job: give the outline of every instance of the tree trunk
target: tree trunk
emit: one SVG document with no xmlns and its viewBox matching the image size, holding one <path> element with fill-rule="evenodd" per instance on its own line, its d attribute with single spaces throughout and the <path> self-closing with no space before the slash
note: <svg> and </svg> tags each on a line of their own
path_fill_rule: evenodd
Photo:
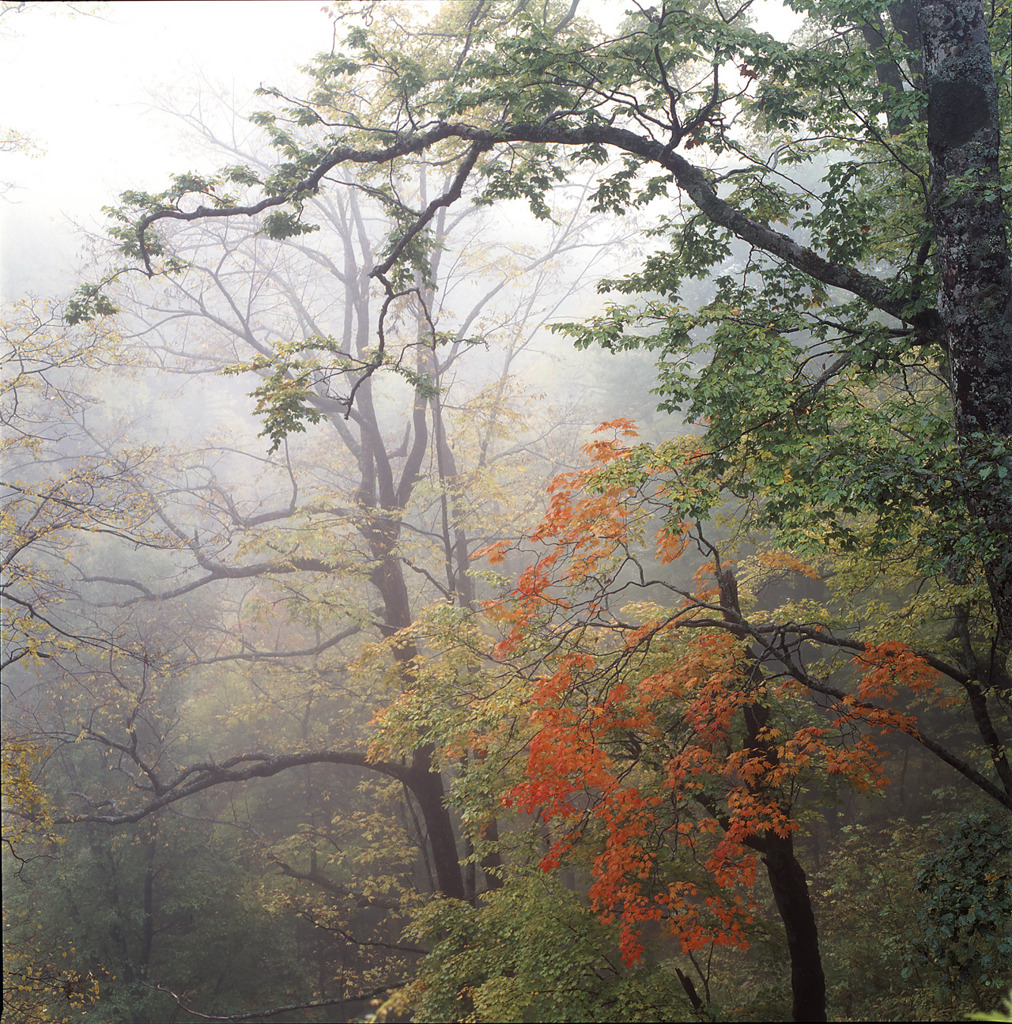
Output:
<svg viewBox="0 0 1012 1024">
<path fill-rule="evenodd" d="M 876 76 L 881 88 L 899 94 L 904 91 L 904 82 L 901 68 L 893 58 L 886 41 L 885 29 L 880 15 L 876 14 L 860 21 L 859 26 L 868 49 L 876 61 Z M 895 136 L 907 130 L 910 126 L 909 118 L 897 114 L 894 110 L 887 113 L 889 133 Z"/>
<path fill-rule="evenodd" d="M 762 840 L 763 859 L 777 909 L 785 927 L 787 944 L 791 962 L 792 1014 L 795 1021 L 827 1021 L 826 984 L 821 959 L 816 921 L 805 874 L 795 854 L 791 837 L 782 837 L 768 832 Z"/>
<path fill-rule="evenodd" d="M 430 744 L 415 751 L 411 773 L 407 778 L 407 784 L 417 801 L 424 820 L 438 887 L 443 896 L 465 900 L 465 890 L 451 817 L 445 803 L 445 794 L 441 775 L 432 768 L 432 756 L 434 749 Z"/>
<path fill-rule="evenodd" d="M 1000 648 L 1007 653 L 1012 641 L 1012 558 L 1008 538 L 1012 515 L 1012 344 L 1012 288 L 998 164 L 999 123 L 998 96 L 981 0 L 919 0 L 918 10 L 928 102 L 928 141 L 931 175 L 931 216 L 935 232 L 939 278 L 939 310 L 948 340 L 955 422 L 970 511 L 983 528 L 982 553 L 984 568 L 1001 632 Z"/>
<path fill-rule="evenodd" d="M 409 772 L 404 779 L 416 799 L 426 827 L 427 840 L 434 864 L 439 891 L 446 897 L 465 899 L 465 892 L 452 820 L 445 803 L 445 791 L 441 775 L 433 766 L 434 746 L 425 744 L 414 751 Z M 373 580 L 383 597 L 386 605 L 385 629 L 391 634 L 410 625 L 407 590 L 399 562 L 391 555 L 385 555 L 373 574 Z M 414 664 L 419 654 L 412 643 L 398 645 L 394 652 L 406 689 L 414 682 Z"/>
<path fill-rule="evenodd" d="M 778 912 L 784 925 L 791 966 L 792 1014 L 795 1021 L 827 1021 L 826 984 L 821 959 L 817 924 L 805 873 L 795 854 L 792 838 L 768 829 L 746 840 L 747 845 L 761 854 Z M 775 746 L 762 736 L 770 716 L 768 708 L 757 702 L 744 708 L 745 740 L 751 757 L 760 758 L 775 766 L 778 758 Z M 732 570 L 727 569 L 717 573 L 721 607 L 725 621 L 742 622 L 737 584 Z M 756 656 L 752 670 L 758 678 L 763 674 L 760 659 Z M 789 799 L 782 808 L 789 813 Z"/>
<path fill-rule="evenodd" d="M 409 458 L 399 485 L 395 488 L 393 476 L 371 404 L 371 390 L 367 383 L 361 390 L 363 432 L 369 435 L 363 443 L 363 473 L 358 500 L 367 514 L 359 530 L 368 543 L 374 562 L 370 580 L 382 598 L 384 607 L 380 629 L 384 636 L 390 636 L 408 627 L 413 620 L 410 597 L 397 547 L 401 526 L 402 511 L 415 481 L 420 454 L 416 459 Z M 435 870 L 438 889 L 444 896 L 465 899 L 465 891 L 452 820 L 445 804 L 445 791 L 441 775 L 433 767 L 434 746 L 427 744 L 415 750 L 404 780 L 416 800 L 425 825 L 426 838 Z M 413 644 L 401 643 L 393 650 L 406 689 L 413 685 L 417 651 Z M 416 450 L 420 453 L 423 447 L 417 440 L 426 438 L 424 407 L 415 406 Z"/>
</svg>

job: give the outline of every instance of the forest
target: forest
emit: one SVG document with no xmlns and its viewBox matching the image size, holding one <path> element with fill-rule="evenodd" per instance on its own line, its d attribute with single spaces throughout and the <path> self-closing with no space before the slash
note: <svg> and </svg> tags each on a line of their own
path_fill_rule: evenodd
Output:
<svg viewBox="0 0 1012 1024">
<path fill-rule="evenodd" d="M 109 196 L 103 235 L 89 237 L 72 291 L 5 296 L 2 320 L 3 1024 L 82 1021 L 787 1021 L 1012 1019 L 1012 276 L 1012 7 L 1001 0 L 441 0 L 339 0 L 327 10 L 334 43 L 302 68 L 301 92 L 263 83 L 250 118 L 211 103 L 177 111 L 193 145 L 162 189 Z"/>
</svg>

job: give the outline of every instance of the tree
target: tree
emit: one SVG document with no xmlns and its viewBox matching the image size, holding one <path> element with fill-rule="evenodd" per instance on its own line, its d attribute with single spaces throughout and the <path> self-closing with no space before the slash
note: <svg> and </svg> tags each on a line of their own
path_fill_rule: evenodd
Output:
<svg viewBox="0 0 1012 1024">
<path fill-rule="evenodd" d="M 87 616 L 66 613 L 64 585 L 68 569 L 97 535 L 115 536 L 132 545 L 143 542 L 146 511 L 130 489 L 130 471 L 145 453 L 124 448 L 112 455 L 95 444 L 86 420 L 98 379 L 111 362 L 127 363 L 124 345 L 109 322 L 101 318 L 73 330 L 64 326 L 59 305 L 25 299 L 3 308 L 0 401 L 0 421 L 3 425 L 0 524 L 4 545 L 0 576 L 2 606 L 4 715 L 2 741 L 3 847 L 5 883 L 4 936 L 4 1021 L 69 1020 L 97 1001 L 104 972 L 66 937 L 42 931 L 33 907 L 10 897 L 14 890 L 25 891 L 34 872 L 49 861 L 64 840 L 54 822 L 53 796 L 42 781 L 53 747 L 23 725 L 31 713 L 31 675 L 56 659 L 108 654 L 117 649 L 117 637 L 94 629 Z"/>
<path fill-rule="evenodd" d="M 818 577 L 818 572 L 789 551 L 766 550 L 754 557 L 747 576 L 751 614 L 744 614 L 736 576 L 699 521 L 685 520 L 677 533 L 663 521 L 669 510 L 699 495 L 696 437 L 680 445 L 628 447 L 618 438 L 588 445 L 594 465 L 554 481 L 549 512 L 534 535 L 536 559 L 521 576 L 510 600 L 494 610 L 504 632 L 498 653 L 525 667 L 533 709 L 526 778 L 505 793 L 505 799 L 556 828 L 555 840 L 542 865 L 554 869 L 587 846 L 593 853 L 591 899 L 601 915 L 622 921 L 624 957 L 631 963 L 642 957 L 641 929 L 646 922 L 662 921 L 687 954 L 712 945 L 742 947 L 756 908 L 750 893 L 761 861 L 785 929 L 791 963 L 795 1019 L 825 1015 L 825 990 L 813 904 L 794 843 L 801 808 L 813 790 L 839 780 L 864 793 L 879 790 L 886 782 L 875 732 L 904 732 L 1007 810 L 1010 796 L 974 765 L 975 755 L 938 742 L 909 707 L 909 693 L 943 703 L 966 681 L 963 670 L 929 649 L 915 651 L 898 638 L 875 642 L 841 634 L 844 620 L 833 607 L 808 602 L 806 624 L 792 620 L 799 607 L 791 602 L 768 613 L 756 606 L 756 592 L 783 573 Z M 693 548 L 705 554 L 702 585 L 691 591 L 663 568 Z M 643 535 L 658 521 L 656 563 L 651 564 Z M 627 421 L 609 425 L 621 437 L 636 434 Z M 705 865 L 704 881 L 687 865 Z M 849 601 L 877 600 L 849 591 Z"/>
<path fill-rule="evenodd" d="M 147 512 L 135 502 L 129 483 L 130 466 L 145 457 L 143 451 L 123 451 L 114 459 L 93 442 L 83 418 L 94 400 L 91 391 L 103 369 L 128 357 L 108 320 L 101 318 L 74 330 L 64 327 L 61 309 L 53 304 L 26 300 L 4 309 L 2 369 L 3 468 L 0 522 L 5 542 L 0 590 L 3 597 L 3 670 L 25 661 L 37 663 L 57 650 L 103 643 L 101 638 L 89 636 L 85 625 L 56 620 L 51 612 L 61 603 L 60 569 L 73 555 L 76 539 L 98 533 L 117 534 L 136 544 Z"/>
<path fill-rule="evenodd" d="M 556 233 L 548 252 L 501 261 L 496 276 L 471 303 L 454 332 L 444 332 L 435 290 L 440 261 L 460 223 L 468 228 L 469 212 L 440 220 L 430 255 L 405 288 L 376 293 L 364 271 L 374 259 L 371 221 L 378 213 L 354 194 L 321 204 L 337 256 L 301 244 L 288 246 L 292 264 L 262 254 L 263 241 L 255 237 L 178 239 L 180 248 L 189 244 L 190 273 L 152 301 L 153 312 L 142 311 L 156 331 L 155 351 L 170 365 L 260 375 L 255 391 L 273 451 L 308 422 L 329 424 L 339 447 L 330 449 L 326 470 L 337 486 L 312 485 L 300 494 L 298 464 L 285 455 L 292 488 L 288 504 L 246 515 L 213 477 L 205 487 L 215 504 L 222 555 L 210 557 L 179 511 L 161 505 L 157 513 L 179 549 L 192 551 L 191 579 L 168 592 L 152 593 L 140 580 L 103 577 L 129 594 L 122 602 L 170 598 L 233 579 L 258 579 L 272 584 L 286 576 L 336 573 L 374 591 L 381 605 L 358 595 L 339 610 L 345 619 L 329 624 L 326 637 L 302 646 L 302 655 L 321 655 L 374 622 L 387 635 L 410 626 L 415 593 L 406 569 L 413 569 L 441 599 L 466 605 L 471 601 L 468 569 L 470 504 L 481 495 L 466 479 L 487 472 L 504 406 L 502 402 L 511 363 L 535 331 L 545 311 L 531 309 L 532 298 L 543 293 L 537 281 L 558 257 L 580 244 L 580 222 L 571 219 Z M 488 402 L 477 432 L 475 466 L 459 468 L 450 433 L 458 416 L 444 410 L 444 382 L 484 339 L 465 336 L 483 317 L 491 334 L 497 314 L 489 304 L 517 272 L 527 270 L 530 290 L 504 318 L 509 327 L 498 399 Z M 429 765 L 430 752 L 415 752 L 415 765 L 367 765 L 349 729 L 350 750 L 307 753 L 256 770 L 272 775 L 305 759 L 367 767 L 405 783 L 418 801 L 441 891 L 460 897 L 463 893 L 452 828 L 442 800 L 442 784 Z M 162 326 L 180 321 L 210 322 L 225 334 L 219 349 L 187 351 Z M 410 384 L 411 414 L 407 424 L 395 419 L 372 377 L 383 370 Z M 428 459 L 434 459 L 439 492 L 420 521 L 407 518 Z M 407 521 L 438 563 L 406 557 L 402 538 Z M 260 547 L 260 558 L 235 559 L 230 546 L 239 536 L 247 553 Z M 379 305 L 381 346 L 375 350 L 370 329 Z M 293 525 L 287 541 L 276 533 L 254 541 L 255 528 L 287 531 Z M 283 559 L 266 553 L 286 544 L 301 554 Z M 405 648 L 392 655 L 407 671 L 415 656 Z M 312 620 L 308 587 L 296 617 Z M 158 802 L 191 792 L 168 785 Z M 298 340 L 288 345 L 275 337 L 290 330 Z M 259 283 L 251 298 L 247 293 L 250 274 Z M 314 517 L 338 527 L 315 526 Z M 226 781 L 208 776 L 200 785 Z M 467 267 L 459 256 L 457 274 Z M 205 265 L 202 250 L 212 249 Z"/>
<path fill-rule="evenodd" d="M 120 215 L 122 248 L 150 274 L 176 267 L 164 225 L 268 214 L 265 230 L 278 236 L 311 230 L 309 202 L 344 164 L 386 167 L 432 152 L 450 167 L 439 197 L 399 211 L 404 223 L 371 273 L 390 297 L 435 217 L 458 201 L 468 178 L 479 179 L 483 203 L 524 197 L 536 216 L 547 216 L 547 190 L 581 165 L 600 166 L 616 152 L 623 166 L 601 173 L 595 205 L 618 215 L 655 202 L 658 252 L 611 290 L 633 298 L 569 333 L 614 349 L 644 345 L 658 352 L 661 400 L 704 427 L 691 446 L 638 447 L 563 488 L 566 499 L 540 534 L 574 559 L 559 581 L 546 574 L 562 554 L 521 579 L 518 644 L 538 620 L 533 607 L 557 615 L 553 584 L 586 587 L 589 575 L 627 544 L 625 499 L 646 493 L 674 546 L 685 530 L 711 556 L 717 591 L 689 597 L 693 611 L 647 620 L 650 639 L 689 622 L 705 624 L 707 642 L 659 652 L 676 660 L 683 700 L 688 679 L 706 679 L 711 755 L 733 734 L 726 784 L 740 809 L 764 797 L 758 814 L 735 816 L 715 804 L 710 817 L 728 836 L 713 871 L 747 880 L 749 844 L 763 854 L 787 929 L 799 1020 L 825 1016 L 806 880 L 794 852 L 787 750 L 773 738 L 777 714 L 800 713 L 814 697 L 866 726 L 901 728 L 1004 809 L 1012 805 L 1012 773 L 997 718 L 1007 706 L 1012 619 L 1012 401 L 1012 310 L 1000 127 L 1010 103 L 997 89 L 992 58 L 1007 70 L 1008 13 L 965 0 L 874 5 L 798 2 L 810 22 L 797 43 L 780 43 L 747 25 L 747 7 L 695 4 L 640 9 L 613 39 L 574 17 L 578 6 L 459 5 L 420 30 L 400 35 L 354 27 L 341 51 L 318 62 L 316 93 L 262 119 L 286 158 L 269 173 L 182 179 L 161 195 L 131 195 Z M 730 496 L 741 503 L 750 540 L 769 530 L 797 569 L 816 559 L 851 574 L 883 573 L 890 560 L 921 590 L 905 626 L 888 614 L 862 623 L 800 607 L 768 623 L 745 616 L 734 573 L 699 526 Z M 963 721 L 976 733 L 976 749 L 956 751 L 883 703 L 897 683 L 924 689 L 930 668 L 959 688 Z M 794 761 L 817 759 L 867 786 L 877 764 L 865 738 L 844 758 L 810 726 L 788 734 Z M 579 649 L 546 676 L 558 684 L 542 700 L 541 735 L 558 737 L 571 708 L 557 671 L 595 673 Z M 850 652 L 864 664 L 855 693 L 804 662 L 809 647 Z M 621 729 L 630 680 L 612 673 L 603 686 L 607 743 Z M 716 297 L 699 310 L 685 310 L 679 300 L 687 279 L 715 274 Z M 424 64 L 416 49 L 428 30 L 455 41 L 453 53 Z M 366 81 L 375 97 L 370 116 L 342 100 Z M 543 741 L 532 748 L 531 787 L 547 778 Z M 575 637 L 600 611 L 587 602 L 566 629 Z M 301 394 L 286 409 L 285 430 L 311 411 Z M 634 888 L 620 898 L 650 914 L 660 906 Z M 770 691 L 785 676 L 810 696 Z M 607 795 L 630 792 L 601 775 L 598 788 Z M 555 793 L 552 814 L 567 815 L 566 792 Z M 380 370 L 382 350 L 360 367 L 363 374 Z M 247 196 L 224 195 L 231 181 L 252 189 Z M 587 753 L 579 742 L 580 718 L 567 750 Z M 295 135 L 292 122 L 314 132 L 308 143 Z M 610 594 L 611 572 L 592 583 Z M 792 169 L 814 164 L 820 180 Z M 605 646 L 608 664 L 626 664 Z M 521 789 L 529 807 L 542 797 Z"/>
</svg>

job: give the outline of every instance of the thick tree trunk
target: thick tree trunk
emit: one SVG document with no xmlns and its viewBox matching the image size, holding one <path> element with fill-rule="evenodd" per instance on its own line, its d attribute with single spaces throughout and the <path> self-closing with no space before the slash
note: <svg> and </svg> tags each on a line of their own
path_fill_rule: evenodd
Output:
<svg viewBox="0 0 1012 1024">
<path fill-rule="evenodd" d="M 371 389 L 367 382 L 361 390 L 360 403 L 365 440 L 362 447 L 362 481 L 358 491 L 360 504 L 366 514 L 360 527 L 374 561 L 370 579 L 383 600 L 381 632 L 388 637 L 408 627 L 413 620 L 410 597 L 397 547 L 401 526 L 401 514 L 415 481 L 426 437 L 424 405 L 416 405 L 414 418 L 416 441 L 399 483 L 395 487 L 393 474 L 371 403 Z M 433 768 L 434 746 L 426 744 L 415 751 L 403 779 L 417 801 L 427 835 L 422 839 L 428 843 L 439 891 L 447 897 L 465 899 L 465 891 L 452 820 L 445 803 L 445 790 L 440 773 Z M 419 654 L 412 644 L 398 644 L 393 653 L 407 689 L 413 684 L 415 662 Z"/>
<path fill-rule="evenodd" d="M 928 94 L 928 140 L 931 174 L 931 215 L 935 231 L 939 277 L 939 309 L 949 346 L 956 429 L 966 475 L 970 510 L 984 529 L 983 565 L 1002 634 L 1001 648 L 1007 652 L 1012 642 L 1012 470 L 1008 444 L 1012 431 L 1012 288 L 998 164 L 999 123 L 998 99 L 983 8 L 981 0 L 919 0 L 918 13 L 923 45 L 925 84 Z"/>
<path fill-rule="evenodd" d="M 441 775 L 433 766 L 434 746 L 427 744 L 415 750 L 405 781 L 416 799 L 426 827 L 428 843 L 436 873 L 437 885 L 443 895 L 464 900 L 465 892 L 452 820 L 445 803 L 445 791 Z M 392 554 L 385 554 L 373 574 L 373 580 L 385 600 L 385 628 L 390 635 L 410 624 L 408 594 L 400 564 Z M 414 667 L 417 651 L 412 644 L 400 644 L 393 655 L 400 665 L 405 687 L 410 686 L 414 679 Z"/>
</svg>

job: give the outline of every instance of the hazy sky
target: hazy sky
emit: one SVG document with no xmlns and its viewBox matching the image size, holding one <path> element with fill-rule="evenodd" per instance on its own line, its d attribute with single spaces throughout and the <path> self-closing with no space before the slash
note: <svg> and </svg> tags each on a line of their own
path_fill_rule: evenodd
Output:
<svg viewBox="0 0 1012 1024">
<path fill-rule="evenodd" d="M 190 112 L 208 81 L 234 94 L 239 108 L 258 109 L 252 92 L 261 82 L 282 85 L 298 80 L 294 69 L 331 45 L 332 29 L 321 0 L 262 0 L 244 3 L 182 0 L 73 5 L 98 12 L 94 17 L 71 13 L 65 3 L 44 3 L 4 15 L 0 24 L 0 131 L 15 130 L 30 137 L 42 153 L 31 155 L 0 153 L 0 181 L 15 184 L 0 200 L 0 287 L 6 300 L 18 296 L 27 286 L 42 294 L 70 288 L 78 248 L 71 221 L 93 230 L 102 226 L 101 208 L 126 188 L 163 189 L 171 172 L 189 170 L 196 162 L 181 144 L 180 126 L 156 106 L 160 101 Z"/>
</svg>

